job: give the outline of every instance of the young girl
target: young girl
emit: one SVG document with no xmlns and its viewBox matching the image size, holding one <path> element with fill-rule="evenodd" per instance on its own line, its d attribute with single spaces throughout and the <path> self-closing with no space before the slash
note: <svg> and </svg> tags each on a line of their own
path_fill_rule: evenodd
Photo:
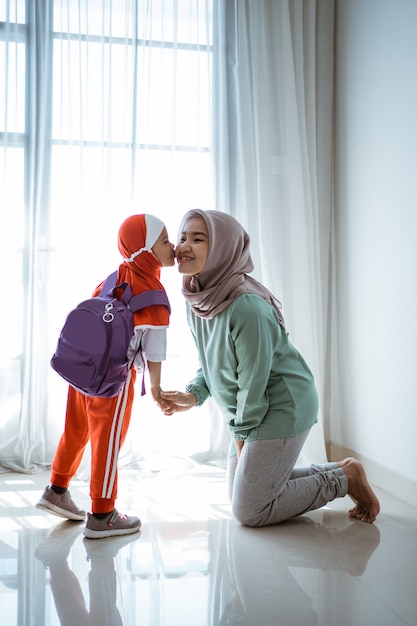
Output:
<svg viewBox="0 0 417 626">
<path fill-rule="evenodd" d="M 242 525 L 253 526 L 270 525 L 321 507 L 337 497 L 351 496 L 355 504 L 349 515 L 365 522 L 373 522 L 379 511 L 379 503 L 368 482 L 361 463 L 353 459 L 302 468 L 294 467 L 301 450 L 311 428 L 317 420 L 318 398 L 312 374 L 301 355 L 289 341 L 278 301 L 264 286 L 248 275 L 253 269 L 249 248 L 249 236 L 233 217 L 217 211 L 192 210 L 183 217 L 176 252 L 179 271 L 183 276 L 183 294 L 186 298 L 188 322 L 197 347 L 200 364 L 196 377 L 186 387 L 186 392 L 161 392 L 161 397 L 170 403 L 164 410 L 167 415 L 199 406 L 211 395 L 220 407 L 231 433 L 231 446 L 228 461 L 228 481 L 233 515 Z"/>
<path fill-rule="evenodd" d="M 119 451 L 125 439 L 131 417 L 136 369 L 148 368 L 153 399 L 162 409 L 166 403 L 161 398 L 161 363 L 166 357 L 166 330 L 169 324 L 169 309 L 162 305 L 153 305 L 134 313 L 134 334 L 127 355 L 129 359 L 137 355 L 126 382 L 118 396 L 110 398 L 88 397 L 69 386 L 64 431 L 61 437 L 53 460 L 50 481 L 36 507 L 72 520 L 84 520 L 86 513 L 78 508 L 71 497 L 68 487 L 81 462 L 86 444 L 91 441 L 91 466 L 90 491 L 92 512 L 88 514 L 84 534 L 87 538 L 97 538 L 134 533 L 139 531 L 141 524 L 139 518 L 120 514 L 115 507 L 117 492 L 117 465 Z M 166 227 L 157 217 L 147 214 L 129 216 L 121 225 L 118 235 L 118 248 L 124 259 L 118 270 L 118 284 L 126 282 L 131 286 L 133 296 L 149 290 L 163 289 L 160 279 L 160 268 L 175 264 L 174 245 L 169 241 Z M 92 295 L 98 295 L 102 287 L 102 282 Z M 140 344 L 143 356 L 137 351 Z"/>
</svg>

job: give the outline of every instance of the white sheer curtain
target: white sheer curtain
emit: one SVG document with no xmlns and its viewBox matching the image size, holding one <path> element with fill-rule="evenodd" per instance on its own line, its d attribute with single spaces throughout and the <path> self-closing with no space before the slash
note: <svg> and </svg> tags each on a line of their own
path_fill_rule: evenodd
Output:
<svg viewBox="0 0 417 626">
<path fill-rule="evenodd" d="M 313 429 L 305 448 L 304 459 L 318 461 L 325 459 L 323 417 L 327 410 L 327 388 L 328 316 L 330 296 L 331 170 L 333 69 L 333 32 L 334 0 L 261 0 L 245 2 L 230 0 L 215 4 L 213 78 L 214 102 L 214 158 L 216 173 L 216 208 L 233 214 L 246 226 L 251 236 L 256 277 L 266 284 L 283 302 L 283 312 L 291 339 L 304 356 L 314 372 L 321 399 L 320 424 Z"/>
<path fill-rule="evenodd" d="M 58 334 L 68 311 L 91 293 L 95 286 L 118 265 L 117 230 L 124 218 L 134 212 L 152 212 L 164 219 L 173 242 L 176 238 L 178 223 L 185 211 L 196 205 L 212 207 L 212 171 L 210 145 L 211 62 L 212 54 L 212 0 L 78 0 L 31 0 L 5 0 L 0 5 L 0 204 L 0 246 L 2 283 L 10 298 L 10 306 L 0 308 L 0 466 L 3 470 L 38 471 L 50 464 L 63 425 L 67 386 L 48 365 Z M 141 399 L 139 392 L 122 463 L 132 463 L 155 450 L 179 454 L 202 450 L 208 446 L 208 420 L 190 415 L 181 420 L 180 428 L 160 414 L 148 397 Z M 195 371 L 194 351 L 186 325 L 179 276 L 175 269 L 166 269 L 162 276 L 173 306 L 167 366 L 162 376 L 166 387 L 180 387 Z"/>
<path fill-rule="evenodd" d="M 321 422 L 326 410 L 330 249 L 333 0 L 223 0 L 207 0 L 78 0 L 31 1 L 7 0 L 0 4 L 0 152 L 0 272 L 7 301 L 0 309 L 0 469 L 33 472 L 49 465 L 63 425 L 66 387 L 48 364 L 67 311 L 86 296 L 119 262 L 115 236 L 120 222 L 132 212 L 153 212 L 166 221 L 171 238 L 175 240 L 179 219 L 189 207 L 217 208 L 235 215 L 250 231 L 257 276 L 282 300 L 289 333 L 314 370 L 322 401 Z M 181 423 L 163 418 L 148 399 L 138 399 L 121 463 L 132 464 L 155 451 L 191 455 L 204 462 L 222 462 L 227 438 L 216 409 L 210 410 L 213 428 L 200 408 L 181 417 Z M 169 356 L 163 378 L 165 387 L 181 388 L 195 370 L 195 352 L 185 322 L 179 275 L 168 268 L 162 275 L 174 306 L 169 341 Z M 310 439 L 306 450 L 315 461 L 324 457 L 323 432 L 319 426 Z M 212 156 L 215 167 L 215 189 L 212 193 Z M 211 94 L 212 57 L 214 90 Z"/>
</svg>

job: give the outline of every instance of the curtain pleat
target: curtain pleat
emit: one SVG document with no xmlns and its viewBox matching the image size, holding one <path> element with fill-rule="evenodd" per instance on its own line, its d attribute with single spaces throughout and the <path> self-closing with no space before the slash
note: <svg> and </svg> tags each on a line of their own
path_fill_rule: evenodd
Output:
<svg viewBox="0 0 417 626">
<path fill-rule="evenodd" d="M 51 3 L 28 3 L 29 19 L 32 25 L 27 37 L 26 60 L 27 73 L 33 80 L 26 80 L 27 100 L 29 104 L 26 114 L 26 131 L 27 143 L 24 172 L 25 202 L 25 217 L 22 278 L 23 292 L 23 313 L 25 322 L 22 328 L 23 336 L 23 346 L 21 362 L 21 411 L 18 425 L 12 436 L 7 436 L 9 451 L 9 467 L 29 472 L 44 465 L 45 441 L 44 422 L 37 417 L 33 418 L 34 410 L 38 416 L 46 415 L 47 391 L 44 383 L 48 360 L 44 338 L 47 332 L 48 318 L 48 308 L 45 299 L 45 288 L 48 278 L 47 256 L 48 252 L 50 148 L 51 132 L 51 100 L 50 93 L 51 71 L 51 43 L 49 35 L 51 27 Z"/>
</svg>

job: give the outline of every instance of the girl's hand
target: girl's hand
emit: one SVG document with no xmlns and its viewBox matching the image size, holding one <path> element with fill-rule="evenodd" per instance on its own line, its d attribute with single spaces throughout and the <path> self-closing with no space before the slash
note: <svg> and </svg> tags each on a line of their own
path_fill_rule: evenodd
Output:
<svg viewBox="0 0 417 626">
<path fill-rule="evenodd" d="M 165 413 L 165 411 L 169 409 L 169 402 L 161 397 L 162 392 L 161 388 L 158 384 L 157 386 L 152 386 L 151 389 L 151 394 L 153 399 L 161 410 Z"/>
</svg>

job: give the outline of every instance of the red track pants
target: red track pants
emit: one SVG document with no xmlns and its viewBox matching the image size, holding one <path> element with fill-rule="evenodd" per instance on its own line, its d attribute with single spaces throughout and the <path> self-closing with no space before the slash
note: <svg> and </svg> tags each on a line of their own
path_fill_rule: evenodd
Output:
<svg viewBox="0 0 417 626">
<path fill-rule="evenodd" d="M 109 398 L 87 397 L 69 386 L 64 431 L 60 439 L 52 464 L 51 483 L 63 487 L 68 487 L 81 462 L 85 448 L 90 439 L 91 445 L 90 495 L 92 502 L 92 513 L 106 513 L 114 510 L 117 493 L 117 481 L 118 477 L 117 466 L 119 451 L 124 442 L 130 421 L 134 395 L 134 386 L 136 371 L 132 368 L 125 384 L 117 397 Z"/>
</svg>

